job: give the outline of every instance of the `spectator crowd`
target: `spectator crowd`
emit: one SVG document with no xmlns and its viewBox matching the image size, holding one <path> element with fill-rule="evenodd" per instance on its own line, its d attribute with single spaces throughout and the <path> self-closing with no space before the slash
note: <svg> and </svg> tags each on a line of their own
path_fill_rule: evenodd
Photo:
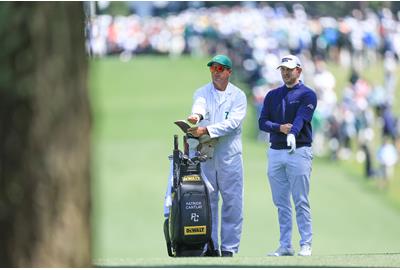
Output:
<svg viewBox="0 0 400 270">
<path fill-rule="evenodd" d="M 194 56 L 207 56 L 219 53 L 229 55 L 233 61 L 236 79 L 246 83 L 258 115 L 266 92 L 281 84 L 280 74 L 276 70 L 281 55 L 296 54 L 307 68 L 303 72 L 303 80 L 315 89 L 318 99 L 318 105 L 313 120 L 315 155 L 328 155 L 333 159 L 350 159 L 355 148 L 355 158 L 365 165 L 365 175 L 369 177 L 390 178 L 394 167 L 398 162 L 400 125 L 393 111 L 397 78 L 398 63 L 400 55 L 400 12 L 396 14 L 386 7 L 377 12 L 370 10 L 351 10 L 349 15 L 341 18 L 327 17 L 311 17 L 301 4 L 294 4 L 291 11 L 282 6 L 272 7 L 263 2 L 255 4 L 245 4 L 228 7 L 224 6 L 191 8 L 164 17 L 135 14 L 124 16 L 97 15 L 88 22 L 88 51 L 95 57 L 116 54 L 126 61 L 139 54 L 167 54 L 175 58 L 185 53 Z M 375 85 L 368 79 L 361 76 L 363 69 L 376 64 L 378 60 L 383 60 L 383 85 Z M 337 89 L 337 80 L 327 68 L 328 62 L 334 62 L 350 75 L 344 89 Z M 373 141 L 379 143 L 379 148 L 374 150 L 371 146 Z M 266 139 L 267 134 L 259 133 L 259 139 Z"/>
</svg>

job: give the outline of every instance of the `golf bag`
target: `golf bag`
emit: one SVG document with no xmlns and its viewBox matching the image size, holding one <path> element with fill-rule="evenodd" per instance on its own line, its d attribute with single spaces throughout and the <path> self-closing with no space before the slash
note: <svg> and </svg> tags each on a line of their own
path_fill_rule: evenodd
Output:
<svg viewBox="0 0 400 270">
<path fill-rule="evenodd" d="M 190 159 L 188 155 L 188 147 L 186 141 L 186 136 L 184 137 L 185 151 L 183 154 L 178 148 L 178 136 L 174 135 L 174 148 L 172 157 L 173 181 L 171 193 L 172 203 L 170 207 L 169 215 L 164 222 L 164 233 L 167 246 L 168 255 L 172 257 L 205 256 L 213 256 L 214 247 L 211 237 L 211 223 L 211 212 L 208 189 L 201 175 L 201 168 L 200 163 L 206 160 L 207 156 L 196 156 Z"/>
</svg>

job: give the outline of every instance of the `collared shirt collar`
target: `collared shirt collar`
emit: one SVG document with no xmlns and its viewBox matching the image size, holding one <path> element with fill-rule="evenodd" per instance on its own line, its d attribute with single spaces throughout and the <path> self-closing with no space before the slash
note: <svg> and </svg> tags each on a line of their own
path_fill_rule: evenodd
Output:
<svg viewBox="0 0 400 270">
<path fill-rule="evenodd" d="M 224 89 L 225 94 L 222 100 L 219 100 L 220 97 L 219 96 L 217 92 L 221 90 L 217 90 L 214 86 L 212 82 L 211 84 L 212 90 L 213 97 L 214 95 L 215 100 L 220 101 L 217 103 L 221 104 L 224 103 L 227 99 L 232 93 L 232 86 L 230 82 L 228 82 L 228 84 L 225 90 Z"/>
<path fill-rule="evenodd" d="M 290 87 L 290 88 L 285 85 L 287 84 L 284 85 L 287 90 L 292 90 L 297 89 L 302 85 L 303 85 L 302 81 L 300 79 L 299 82 L 292 87 Z"/>
</svg>

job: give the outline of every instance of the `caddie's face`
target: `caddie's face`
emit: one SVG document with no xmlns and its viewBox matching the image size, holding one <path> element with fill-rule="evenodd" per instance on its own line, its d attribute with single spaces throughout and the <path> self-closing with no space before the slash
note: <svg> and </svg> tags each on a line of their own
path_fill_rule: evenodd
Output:
<svg viewBox="0 0 400 270">
<path fill-rule="evenodd" d="M 295 84 L 298 80 L 300 76 L 302 69 L 298 67 L 292 69 L 282 66 L 280 69 L 282 79 L 286 85 L 291 85 Z"/>
<path fill-rule="evenodd" d="M 215 63 L 210 66 L 210 70 L 213 82 L 218 84 L 226 82 L 229 78 L 232 72 L 232 70 L 227 68 L 222 65 Z"/>
</svg>

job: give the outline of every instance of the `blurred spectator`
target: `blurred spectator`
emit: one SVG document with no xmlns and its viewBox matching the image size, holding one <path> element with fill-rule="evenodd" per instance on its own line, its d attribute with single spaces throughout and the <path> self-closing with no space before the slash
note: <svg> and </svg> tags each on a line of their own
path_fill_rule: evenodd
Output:
<svg viewBox="0 0 400 270">
<path fill-rule="evenodd" d="M 393 173 L 393 168 L 396 163 L 397 163 L 398 159 L 398 155 L 395 146 L 386 139 L 385 139 L 382 145 L 379 149 L 377 155 L 377 159 L 380 165 L 380 177 L 385 180 L 387 180 L 392 177 Z"/>
<path fill-rule="evenodd" d="M 335 78 L 331 72 L 327 70 L 325 61 L 319 58 L 317 58 L 315 62 L 315 73 L 313 77 L 313 82 L 315 90 L 319 99 L 319 107 L 321 107 L 321 112 L 324 118 L 332 114 L 337 102 L 337 98 L 335 90 L 336 82 Z"/>
<path fill-rule="evenodd" d="M 370 151 L 368 145 L 364 143 L 364 144 L 361 145 L 362 152 L 365 156 L 364 155 L 365 161 L 365 165 L 364 169 L 365 177 L 368 178 L 375 176 L 375 173 L 373 169 L 372 163 L 372 159 Z"/>
<path fill-rule="evenodd" d="M 380 107 L 380 114 L 382 118 L 383 122 L 382 136 L 384 141 L 387 138 L 391 139 L 393 144 L 395 144 L 398 136 L 397 131 L 397 126 L 398 122 L 391 109 L 391 106 L 388 104 L 386 104 Z"/>
<path fill-rule="evenodd" d="M 386 91 L 387 99 L 391 105 L 393 101 L 395 96 L 394 94 L 395 92 L 397 69 L 397 61 L 393 52 L 391 51 L 386 51 L 384 55 L 384 87 Z"/>
<path fill-rule="evenodd" d="M 320 155 L 324 154 L 325 150 L 329 150 L 325 146 L 330 139 L 332 139 L 332 135 L 324 136 L 330 131 L 325 128 L 328 124 L 328 119 L 333 113 L 337 104 L 337 99 L 335 91 L 335 86 L 336 82 L 334 77 L 331 72 L 327 70 L 325 61 L 318 56 L 315 61 L 315 66 L 312 83 L 316 92 L 318 99 L 318 105 L 314 114 L 312 123 L 315 143 L 314 142 L 314 147 L 316 155 Z M 332 158 L 336 158 L 335 154 Z"/>
</svg>

